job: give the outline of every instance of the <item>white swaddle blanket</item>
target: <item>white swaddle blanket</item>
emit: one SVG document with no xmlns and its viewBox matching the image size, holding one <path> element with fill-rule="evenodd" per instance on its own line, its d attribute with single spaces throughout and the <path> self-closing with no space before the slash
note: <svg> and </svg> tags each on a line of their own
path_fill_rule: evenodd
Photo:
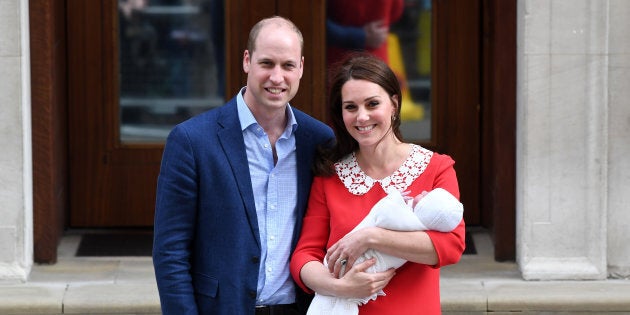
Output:
<svg viewBox="0 0 630 315">
<path fill-rule="evenodd" d="M 375 226 L 391 230 L 406 231 L 431 230 L 443 232 L 450 232 L 461 222 L 463 215 L 463 205 L 452 195 L 447 191 L 441 188 L 437 188 L 427 194 L 411 209 L 411 200 L 407 203 L 401 193 L 393 189 L 388 191 L 388 195 L 375 204 L 367 215 L 349 234 L 361 228 Z M 316 292 L 306 315 L 353 315 L 358 314 L 358 306 L 385 294 L 382 290 L 376 294 L 361 299 L 353 298 L 344 298 L 322 295 Z M 355 261 L 355 265 L 371 258 L 376 258 L 376 263 L 365 271 L 373 273 L 385 271 L 391 268 L 397 268 L 404 264 L 406 260 L 369 249 Z M 323 265 L 327 265 L 326 260 Z"/>
</svg>

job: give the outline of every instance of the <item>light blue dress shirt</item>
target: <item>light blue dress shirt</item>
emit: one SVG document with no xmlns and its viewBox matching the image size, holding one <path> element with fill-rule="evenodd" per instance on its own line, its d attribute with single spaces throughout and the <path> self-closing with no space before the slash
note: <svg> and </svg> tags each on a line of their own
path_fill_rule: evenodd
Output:
<svg viewBox="0 0 630 315">
<path fill-rule="evenodd" d="M 289 266 L 292 239 L 295 226 L 297 198 L 297 175 L 295 133 L 297 123 L 289 106 L 287 106 L 287 126 L 275 145 L 278 159 L 275 165 L 271 143 L 265 131 L 257 122 L 243 99 L 244 87 L 237 96 L 237 108 L 245 143 L 256 208 L 261 244 L 261 254 L 257 293 L 257 305 L 265 305 L 288 304 L 295 302 L 295 287 L 290 275 Z"/>
</svg>

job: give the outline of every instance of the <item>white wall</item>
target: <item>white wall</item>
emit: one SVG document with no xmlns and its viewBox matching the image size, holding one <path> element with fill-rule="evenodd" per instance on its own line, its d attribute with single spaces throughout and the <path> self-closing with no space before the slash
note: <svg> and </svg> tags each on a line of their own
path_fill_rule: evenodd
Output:
<svg viewBox="0 0 630 315">
<path fill-rule="evenodd" d="M 630 246 L 625 242 L 630 214 L 627 210 L 630 190 L 630 164 L 622 153 L 630 153 L 629 129 L 630 111 L 627 102 L 630 96 L 628 69 L 630 40 L 628 19 L 630 0 L 518 0 L 518 30 L 517 169 L 517 261 L 525 279 L 606 279 L 614 268 L 622 272 L 630 266 Z"/>
<path fill-rule="evenodd" d="M 33 237 L 32 222 L 32 179 L 30 97 L 30 63 L 28 35 L 28 0 L 0 0 L 0 168 L 0 280 L 4 282 L 9 281 L 25 281 L 32 265 L 32 241 Z"/>
</svg>

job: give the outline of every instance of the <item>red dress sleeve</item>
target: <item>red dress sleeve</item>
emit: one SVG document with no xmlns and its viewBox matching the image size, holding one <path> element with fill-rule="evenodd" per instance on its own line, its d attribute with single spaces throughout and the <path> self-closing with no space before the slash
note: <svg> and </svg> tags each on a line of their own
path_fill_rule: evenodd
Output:
<svg viewBox="0 0 630 315">
<path fill-rule="evenodd" d="M 434 231 L 426 231 L 431 239 L 438 255 L 438 263 L 432 267 L 437 268 L 448 265 L 457 263 L 460 259 L 465 248 L 465 223 L 463 218 L 459 225 L 452 231 L 446 233 Z M 460 197 L 458 183 L 455 170 L 453 166 L 455 162 L 449 156 L 436 153 L 435 152 L 431 160 L 432 167 L 427 169 L 428 174 L 422 174 L 434 177 L 432 190 L 439 187 L 448 191 L 459 200 Z"/>
<path fill-rule="evenodd" d="M 300 272 L 302 268 L 307 262 L 314 261 L 323 261 L 330 232 L 330 214 L 326 205 L 324 189 L 323 188 L 323 178 L 319 177 L 315 177 L 312 186 L 307 211 L 303 220 L 302 232 L 290 262 L 290 271 L 295 281 L 303 290 L 309 293 L 314 293 L 302 281 L 300 277 Z"/>
</svg>

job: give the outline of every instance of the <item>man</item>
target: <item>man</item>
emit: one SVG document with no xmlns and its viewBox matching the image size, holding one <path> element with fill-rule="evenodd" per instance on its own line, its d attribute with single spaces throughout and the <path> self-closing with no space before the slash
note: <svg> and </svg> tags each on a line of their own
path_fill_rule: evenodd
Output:
<svg viewBox="0 0 630 315">
<path fill-rule="evenodd" d="M 247 85 L 225 105 L 197 116 L 175 127 L 166 142 L 158 183 L 154 233 L 153 259 L 163 314 L 299 314 L 296 305 L 300 292 L 291 279 L 288 266 L 290 255 L 299 235 L 312 180 L 311 164 L 318 145 L 326 143 L 333 138 L 332 129 L 288 104 L 297 92 L 304 65 L 302 34 L 293 23 L 281 17 L 272 17 L 259 22 L 252 28 L 243 58 L 243 68 L 247 76 Z"/>
</svg>

